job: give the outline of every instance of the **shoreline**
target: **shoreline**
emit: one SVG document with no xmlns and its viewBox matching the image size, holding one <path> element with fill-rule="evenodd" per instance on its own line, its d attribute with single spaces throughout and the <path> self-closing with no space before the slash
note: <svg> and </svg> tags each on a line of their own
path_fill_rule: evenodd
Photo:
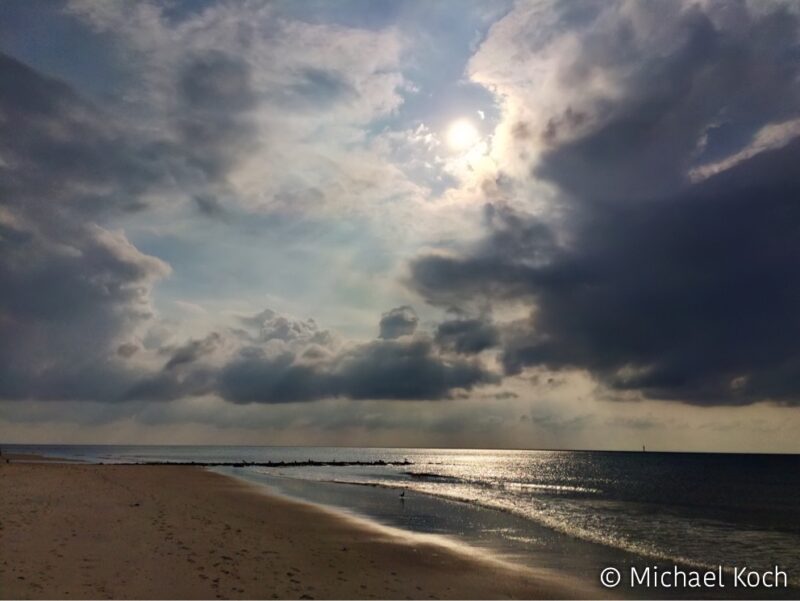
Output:
<svg viewBox="0 0 800 601">
<path fill-rule="evenodd" d="M 541 579 L 547 582 L 558 582 L 557 586 L 565 586 L 559 582 L 562 575 L 557 571 L 550 569 L 536 569 L 506 558 L 492 550 L 474 546 L 451 535 L 419 532 L 382 522 L 375 518 L 345 508 L 312 501 L 274 490 L 268 485 L 256 483 L 245 476 L 212 471 L 237 482 L 250 489 L 256 494 L 263 494 L 270 498 L 276 498 L 326 514 L 360 529 L 372 532 L 379 536 L 385 536 L 405 544 L 419 544 L 437 547 L 469 560 L 476 560 L 487 565 Z M 568 586 L 567 590 L 582 591 L 594 598 L 604 595 L 601 589 L 595 590 L 590 587 Z"/>
<path fill-rule="evenodd" d="M 419 535 L 269 492 L 262 486 L 198 467 L 132 466 L 67 463 L 29 458 L 0 464 L 0 509 L 3 544 L 0 548 L 0 596 L 7 598 L 578 598 L 603 596 L 604 590 L 567 582 L 556 573 L 513 565 L 491 555 L 437 535 Z"/>
</svg>

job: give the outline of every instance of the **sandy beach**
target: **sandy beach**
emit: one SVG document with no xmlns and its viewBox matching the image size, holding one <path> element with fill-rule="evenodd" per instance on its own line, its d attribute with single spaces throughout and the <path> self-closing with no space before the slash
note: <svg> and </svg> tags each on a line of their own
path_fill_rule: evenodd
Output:
<svg viewBox="0 0 800 601">
<path fill-rule="evenodd" d="M 570 598 L 599 595 L 600 591 L 570 586 L 551 573 L 513 567 L 474 551 L 410 535 L 406 536 L 313 506 L 266 493 L 263 489 L 196 467 L 90 465 L 18 460 L 0 467 L 0 598 L 358 598 Z"/>
</svg>

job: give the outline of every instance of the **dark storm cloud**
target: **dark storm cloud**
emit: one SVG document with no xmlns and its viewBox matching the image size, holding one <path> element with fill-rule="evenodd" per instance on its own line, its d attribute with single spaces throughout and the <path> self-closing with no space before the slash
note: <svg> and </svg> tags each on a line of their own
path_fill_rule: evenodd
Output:
<svg viewBox="0 0 800 601">
<path fill-rule="evenodd" d="M 135 347 L 124 338 L 140 324 L 151 319 L 150 291 L 157 280 L 168 274 L 169 266 L 138 251 L 121 232 L 110 231 L 97 223 L 106 217 L 144 207 L 143 193 L 159 188 L 168 178 L 165 158 L 153 145 L 119 126 L 110 116 L 83 99 L 64 83 L 48 78 L 8 56 L 0 55 L 0 172 L 0 396 L 4 398 L 50 398 L 115 399 L 140 376 L 120 362 L 133 356 Z"/>
<path fill-rule="evenodd" d="M 499 341 L 498 329 L 490 322 L 479 318 L 463 318 L 443 322 L 438 325 L 435 338 L 436 343 L 441 347 L 463 354 L 475 354 L 496 346 Z"/>
<path fill-rule="evenodd" d="M 415 340 L 377 341 L 356 347 L 340 356 L 337 360 L 336 373 L 341 384 L 352 398 L 426 399 L 447 398 L 454 389 L 468 390 L 479 384 L 497 382 L 497 378 L 477 361 L 442 357 L 428 339 L 416 339 Z"/>
<path fill-rule="evenodd" d="M 247 330 L 234 330 L 224 335 L 215 333 L 171 351 L 171 356 L 160 373 L 143 378 L 126 394 L 129 399 L 165 400 L 200 394 L 217 394 L 224 399 L 237 403 L 281 403 L 304 402 L 336 397 L 355 399 L 432 400 L 453 398 L 456 391 L 465 391 L 482 384 L 497 383 L 500 379 L 480 362 L 444 353 L 427 337 L 407 337 L 389 340 L 379 339 L 369 342 L 337 347 L 327 332 L 317 328 L 313 321 L 296 321 L 267 310 L 257 315 L 241 319 Z M 217 357 L 208 357 L 227 344 L 233 352 Z"/>
<path fill-rule="evenodd" d="M 0 155 L 4 164 L 0 181 L 1 203 L 41 220 L 55 221 L 74 216 L 95 216 L 115 210 L 131 210 L 143 207 L 141 193 L 166 178 L 165 167 L 157 150 L 149 144 L 119 128 L 111 117 L 81 98 L 67 85 L 57 80 L 45 77 L 11 57 L 0 53 Z"/>
<path fill-rule="evenodd" d="M 401 336 L 409 335 L 414 333 L 417 327 L 419 319 L 411 306 L 402 306 L 393 309 L 383 314 L 380 321 L 379 328 L 379 338 L 388 340 L 397 338 Z"/>
<path fill-rule="evenodd" d="M 799 142 L 780 150 L 766 153 L 665 201 L 594 212 L 579 227 L 580 244 L 572 254 L 557 258 L 547 269 L 558 271 L 561 277 L 555 285 L 532 287 L 538 311 L 535 321 L 540 340 L 514 335 L 505 359 L 510 370 L 542 358 L 546 361 L 584 365 L 607 372 L 622 371 L 611 378 L 615 386 L 646 389 L 653 396 L 675 395 L 694 400 L 752 400 L 758 395 L 793 398 L 798 391 L 793 385 L 780 392 L 762 378 L 784 380 L 781 371 L 797 360 L 795 340 L 800 330 L 800 320 L 796 310 L 800 289 L 796 275 L 800 252 L 800 207 L 796 201 L 800 186 L 794 165 L 800 157 Z"/>
<path fill-rule="evenodd" d="M 541 136 L 554 147 L 535 170 L 537 175 L 557 183 L 562 190 L 577 197 L 581 203 L 640 201 L 678 192 L 684 186 L 687 168 L 694 163 L 704 163 L 729 154 L 752 137 L 764 125 L 796 117 L 800 103 L 800 87 L 798 83 L 798 18 L 781 7 L 763 16 L 741 14 L 740 31 L 732 32 L 715 26 L 710 16 L 697 7 L 685 11 L 677 18 L 673 33 L 679 43 L 669 56 L 637 56 L 632 22 L 622 18 L 585 36 L 581 58 L 560 76 L 576 85 L 594 69 L 632 70 L 623 83 L 625 96 L 596 110 L 597 127 L 588 134 L 571 139 L 590 118 L 569 106 L 551 119 Z"/>
<path fill-rule="evenodd" d="M 750 157 L 694 184 L 686 175 L 690 168 L 736 154 L 752 140 L 759 127 L 800 117 L 800 68 L 797 17 L 780 9 L 739 22 L 738 35 L 730 35 L 697 9 L 682 15 L 675 36 L 680 42 L 671 54 L 648 59 L 623 50 L 631 36 L 611 36 L 608 29 L 587 40 L 570 78 L 619 60 L 643 61 L 630 69 L 630 88 L 617 103 L 594 114 L 591 126 L 566 114 L 551 121 L 543 134 L 548 149 L 533 170 L 536 177 L 546 179 L 560 190 L 562 222 L 528 216 L 499 204 L 487 208 L 488 236 L 468 254 L 420 256 L 412 265 L 412 285 L 432 302 L 446 307 L 476 301 L 521 301 L 531 306 L 530 318 L 502 325 L 502 358 L 507 374 L 519 373 L 525 366 L 586 369 L 613 389 L 640 391 L 651 398 L 680 400 L 698 404 L 745 404 L 767 399 L 793 404 L 800 403 L 800 192 L 800 140 Z M 517 139 L 518 148 L 530 143 L 530 136 Z M 622 20 L 619 31 L 632 26 Z"/>
<path fill-rule="evenodd" d="M 21 245 L 3 236 L 0 241 L 0 398 L 116 398 L 136 378 L 115 361 L 116 347 L 121 356 L 129 356 L 130 346 L 115 344 L 118 337 L 127 330 L 150 317 L 149 290 L 157 279 L 167 274 L 169 268 L 157 259 L 141 254 L 120 234 L 110 233 L 96 225 L 66 232 L 57 238 L 45 238 L 37 232 L 30 232 L 30 238 Z"/>
<path fill-rule="evenodd" d="M 303 363 L 290 353 L 284 353 L 272 358 L 258 356 L 242 357 L 227 365 L 220 374 L 219 393 L 224 398 L 237 403 L 254 402 L 272 403 L 306 401 L 335 397 L 358 399 L 432 400 L 451 397 L 453 390 L 468 390 L 478 385 L 495 382 L 499 379 L 477 362 L 454 358 L 444 358 L 437 353 L 431 341 L 423 339 L 405 340 L 379 340 L 353 347 L 321 363 Z"/>
<path fill-rule="evenodd" d="M 554 233 L 548 225 L 529 218 L 502 205 L 486 204 L 484 214 L 488 234 L 470 254 L 464 256 L 432 254 L 412 262 L 412 271 L 410 284 L 432 303 L 448 307 L 459 307 L 470 300 L 477 299 L 482 303 L 496 299 L 512 299 L 529 293 L 532 278 L 542 282 L 560 277 L 557 271 L 544 268 L 557 250 Z M 520 260 L 508 261 L 510 257 Z"/>
<path fill-rule="evenodd" d="M 615 388 L 641 390 L 653 398 L 676 398 L 698 403 L 746 403 L 768 398 L 792 402 L 800 401 L 800 355 L 796 342 L 800 333 L 800 280 L 797 273 L 800 262 L 800 179 L 794 166 L 800 161 L 800 141 L 780 150 L 768 152 L 663 201 L 603 207 L 574 218 L 575 246 L 553 251 L 541 266 L 530 265 L 523 248 L 459 258 L 421 257 L 412 267 L 417 288 L 434 300 L 457 303 L 488 288 L 497 298 L 526 299 L 536 308 L 530 319 L 504 327 L 503 360 L 507 373 L 518 373 L 525 365 L 588 368 Z"/>
</svg>

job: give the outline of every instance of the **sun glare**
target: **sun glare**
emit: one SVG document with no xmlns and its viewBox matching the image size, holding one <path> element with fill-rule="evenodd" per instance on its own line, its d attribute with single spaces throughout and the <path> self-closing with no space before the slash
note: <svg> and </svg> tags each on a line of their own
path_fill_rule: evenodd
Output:
<svg viewBox="0 0 800 601">
<path fill-rule="evenodd" d="M 456 151 L 465 151 L 470 149 L 479 141 L 479 134 L 475 127 L 468 120 L 459 120 L 452 123 L 448 130 L 447 137 L 447 141 L 450 148 Z"/>
</svg>

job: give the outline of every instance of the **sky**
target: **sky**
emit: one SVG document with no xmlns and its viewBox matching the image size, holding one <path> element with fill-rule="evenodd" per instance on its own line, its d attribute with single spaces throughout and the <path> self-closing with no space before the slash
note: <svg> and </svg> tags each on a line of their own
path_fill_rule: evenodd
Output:
<svg viewBox="0 0 800 601">
<path fill-rule="evenodd" d="M 151 443 L 564 448 L 800 452 L 800 3 L 775 1 L 391 1 L 342 0 L 105 2 L 8 0 L 0 5 L 0 441 L 26 443 Z"/>
</svg>

